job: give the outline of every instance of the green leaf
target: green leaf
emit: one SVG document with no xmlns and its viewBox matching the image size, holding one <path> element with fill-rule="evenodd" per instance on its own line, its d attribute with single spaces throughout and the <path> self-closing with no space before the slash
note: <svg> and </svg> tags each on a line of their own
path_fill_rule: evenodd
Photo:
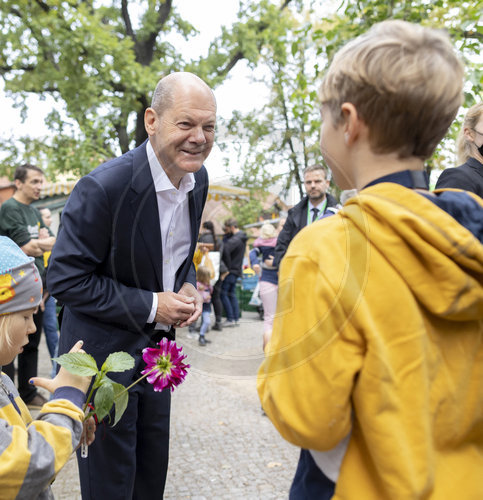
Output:
<svg viewBox="0 0 483 500">
<path fill-rule="evenodd" d="M 99 422 L 106 417 L 109 413 L 113 405 L 114 401 L 114 392 L 113 383 L 108 380 L 104 379 L 101 385 L 97 391 L 94 398 L 94 402 L 95 412 L 97 416 Z"/>
<path fill-rule="evenodd" d="M 90 354 L 75 352 L 77 353 L 67 353 L 52 359 L 55 361 L 71 373 L 75 375 L 86 376 L 92 376 L 98 374 L 97 364 L 94 358 Z"/>
<path fill-rule="evenodd" d="M 101 370 L 103 373 L 112 372 L 120 372 L 128 370 L 134 367 L 134 358 L 126 352 L 119 352 L 111 353 L 106 359 L 102 366 Z"/>
<path fill-rule="evenodd" d="M 114 391 L 115 416 L 114 423 L 111 425 L 114 426 L 118 423 L 126 409 L 128 404 L 129 397 L 129 393 L 125 389 L 125 387 L 121 384 L 112 382 L 112 384 Z"/>
</svg>

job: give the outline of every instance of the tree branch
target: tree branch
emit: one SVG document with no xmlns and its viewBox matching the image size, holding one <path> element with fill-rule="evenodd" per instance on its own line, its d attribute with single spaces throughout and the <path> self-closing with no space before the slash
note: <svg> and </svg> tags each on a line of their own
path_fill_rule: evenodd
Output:
<svg viewBox="0 0 483 500">
<path fill-rule="evenodd" d="M 243 51 L 238 50 L 231 58 L 223 69 L 219 70 L 217 74 L 220 76 L 226 76 L 233 68 L 239 61 L 245 57 Z M 266 30 L 269 25 L 265 22 L 259 24 L 257 28 L 257 33 L 259 34 Z M 279 8 L 279 12 L 281 12 L 289 5 L 292 0 L 285 0 Z"/>
<path fill-rule="evenodd" d="M 133 29 L 128 10 L 127 0 L 122 0 L 121 5 L 121 12 L 122 16 L 125 26 L 127 35 L 133 40 L 135 44 L 137 43 L 136 36 Z"/>
<path fill-rule="evenodd" d="M 483 41 L 483 34 L 480 33 L 475 30 L 472 30 L 468 31 L 463 31 L 462 36 L 466 39 L 474 39 L 478 40 Z"/>
<path fill-rule="evenodd" d="M 21 71 L 30 72 L 35 70 L 37 66 L 33 65 L 28 65 L 26 66 L 21 66 L 17 67 L 13 66 L 0 66 L 0 74 L 4 74 L 10 71 Z"/>
<path fill-rule="evenodd" d="M 50 12 L 50 7 L 46 4 L 40 0 L 35 0 L 36 4 L 45 12 L 47 13 Z"/>
<path fill-rule="evenodd" d="M 238 51 L 233 55 L 231 59 L 225 67 L 219 71 L 218 70 L 218 75 L 221 76 L 225 76 L 231 71 L 238 61 L 239 61 L 244 58 L 244 54 L 242 51 Z"/>
<path fill-rule="evenodd" d="M 170 14 L 172 7 L 172 0 L 165 0 L 160 3 L 157 18 L 153 28 L 143 42 L 138 42 L 135 48 L 137 61 L 144 66 L 148 66 L 152 61 L 157 37 L 162 30 Z"/>
</svg>

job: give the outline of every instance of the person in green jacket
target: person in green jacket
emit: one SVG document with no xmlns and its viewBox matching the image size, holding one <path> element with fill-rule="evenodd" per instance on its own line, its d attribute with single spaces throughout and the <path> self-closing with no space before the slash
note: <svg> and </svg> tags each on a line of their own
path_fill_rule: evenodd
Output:
<svg viewBox="0 0 483 500">
<path fill-rule="evenodd" d="M 12 198 L 5 201 L 0 207 L 0 235 L 6 236 L 13 240 L 26 255 L 34 257 L 41 280 L 45 280 L 45 269 L 43 257 L 43 253 L 52 249 L 56 239 L 45 225 L 39 211 L 31 204 L 40 198 L 41 189 L 44 181 L 43 171 L 37 165 L 25 164 L 17 167 L 14 174 L 14 179 L 16 190 Z M 43 303 L 34 316 L 36 332 L 30 336 L 28 344 L 18 358 L 18 365 L 17 378 L 19 393 L 30 409 L 39 409 L 47 401 L 29 382 L 30 378 L 37 375 L 38 352 L 43 320 Z M 4 371 L 14 380 L 15 369 L 13 362 L 4 367 Z"/>
</svg>

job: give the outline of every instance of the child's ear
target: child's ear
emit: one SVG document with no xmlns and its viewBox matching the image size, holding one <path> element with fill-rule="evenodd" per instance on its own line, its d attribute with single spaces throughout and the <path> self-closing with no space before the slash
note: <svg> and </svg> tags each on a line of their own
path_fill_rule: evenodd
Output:
<svg viewBox="0 0 483 500">
<path fill-rule="evenodd" d="M 360 134 L 361 130 L 361 126 L 363 123 L 358 114 L 357 110 L 353 104 L 349 102 L 344 102 L 341 107 L 341 111 L 344 119 L 342 124 L 344 135 L 344 140 L 346 145 L 349 146 L 353 144 L 358 138 Z"/>
</svg>

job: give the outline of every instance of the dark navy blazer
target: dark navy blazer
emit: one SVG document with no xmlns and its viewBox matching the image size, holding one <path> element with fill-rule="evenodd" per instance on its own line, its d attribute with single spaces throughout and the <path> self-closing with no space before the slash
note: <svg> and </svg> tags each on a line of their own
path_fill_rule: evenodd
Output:
<svg viewBox="0 0 483 500">
<path fill-rule="evenodd" d="M 153 344 L 154 324 L 146 324 L 152 305 L 152 292 L 163 291 L 161 235 L 156 194 L 144 144 L 139 147 L 100 166 L 79 181 L 70 195 L 62 215 L 62 226 L 52 253 L 47 275 L 47 290 L 65 306 L 62 320 L 59 353 L 67 352 L 78 339 L 84 340 L 84 350 L 94 356 L 99 366 L 110 353 L 123 350 L 135 357 L 137 366 L 131 371 L 112 375 L 113 379 L 124 384 L 129 383 L 141 360 L 141 349 Z M 196 285 L 195 270 L 192 261 L 208 189 L 208 174 L 203 166 L 195 175 L 195 189 L 188 194 L 190 218 L 190 224 L 191 244 L 188 256 L 177 272 L 174 291 L 178 291 L 185 281 Z"/>
</svg>

